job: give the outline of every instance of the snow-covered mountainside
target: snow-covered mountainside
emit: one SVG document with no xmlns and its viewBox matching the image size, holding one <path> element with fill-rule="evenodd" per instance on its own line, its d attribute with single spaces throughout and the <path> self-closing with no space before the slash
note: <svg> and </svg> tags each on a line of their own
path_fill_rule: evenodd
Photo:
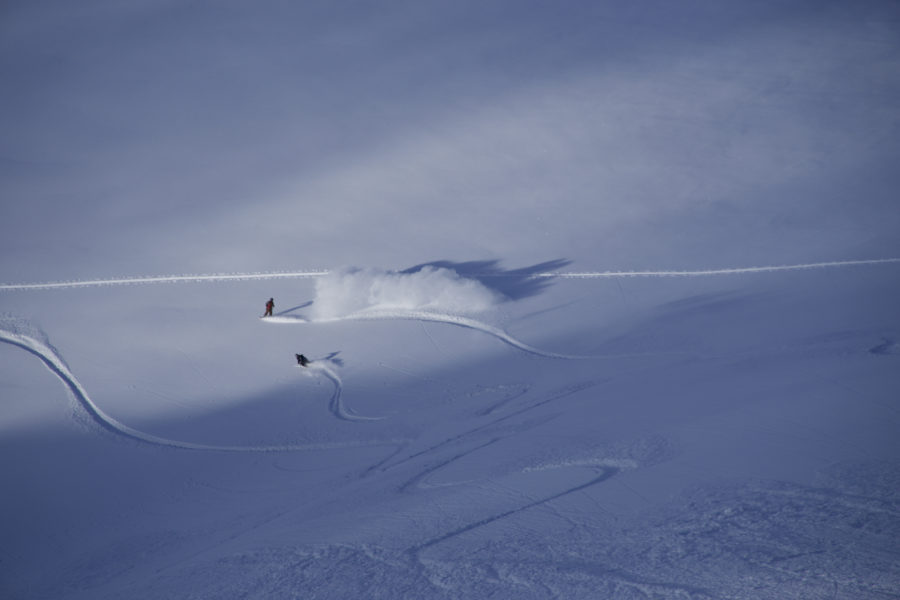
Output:
<svg viewBox="0 0 900 600">
<path fill-rule="evenodd" d="M 0 597 L 19 600 L 137 598 L 880 599 L 900 595 L 900 215 L 899 204 L 900 8 L 893 2 L 659 2 L 604 2 L 241 3 L 6 3 L 0 25 L 5 97 L 0 107 L 0 441 Z"/>
<path fill-rule="evenodd" d="M 14 597 L 488 597 L 763 597 L 841 594 L 847 597 L 877 597 L 895 590 L 900 472 L 896 467 L 897 390 L 897 263 L 874 264 L 729 276 L 560 280 L 528 298 L 497 300 L 498 305 L 469 317 L 440 308 L 473 292 L 499 298 L 506 279 L 449 277 L 437 287 L 414 273 L 365 273 L 363 284 L 342 273 L 323 285 L 279 282 L 288 308 L 262 320 L 235 297 L 246 284 L 106 288 L 72 291 L 122 308 L 95 315 L 61 305 L 52 321 L 75 323 L 59 341 L 21 319 L 6 318 L 0 325 L 8 374 L 3 469 L 14 494 L 4 496 L 5 533 L 4 563 Z M 406 298 L 433 296 L 435 308 L 373 304 L 323 321 L 302 317 L 326 298 L 339 306 L 406 279 Z M 186 295 L 217 308 L 177 308 Z M 307 368 L 293 364 L 294 349 L 314 360 Z"/>
</svg>

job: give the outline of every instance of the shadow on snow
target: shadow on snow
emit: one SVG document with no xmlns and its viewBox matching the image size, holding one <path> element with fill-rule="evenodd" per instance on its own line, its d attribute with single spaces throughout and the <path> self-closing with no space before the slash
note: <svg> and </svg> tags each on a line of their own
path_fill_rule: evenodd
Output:
<svg viewBox="0 0 900 600">
<path fill-rule="evenodd" d="M 540 294 L 551 282 L 551 278 L 537 277 L 539 274 L 558 271 L 572 263 L 568 259 L 556 259 L 518 269 L 504 269 L 500 267 L 498 260 L 487 260 L 458 262 L 447 260 L 442 260 L 424 263 L 412 267 L 400 272 L 406 274 L 416 273 L 427 267 L 451 269 L 464 277 L 477 280 L 485 286 L 502 294 L 511 300 L 519 300 Z"/>
</svg>

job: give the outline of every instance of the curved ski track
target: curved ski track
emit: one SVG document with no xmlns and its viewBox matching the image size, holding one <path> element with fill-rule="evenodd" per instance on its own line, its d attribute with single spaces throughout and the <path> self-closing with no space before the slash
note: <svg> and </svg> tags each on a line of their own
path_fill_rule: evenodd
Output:
<svg viewBox="0 0 900 600">
<path fill-rule="evenodd" d="M 38 357 L 50 371 L 54 373 L 73 394 L 80 405 L 100 427 L 110 432 L 136 441 L 164 447 L 193 450 L 231 452 L 278 452 L 333 449 L 337 448 L 390 445 L 400 442 L 396 440 L 365 442 L 353 442 L 260 446 L 211 445 L 168 439 L 143 432 L 126 425 L 104 412 L 92 399 L 79 381 L 55 350 L 47 344 L 25 334 L 12 332 L 0 328 L 0 341 L 20 348 Z M 325 366 L 323 371 L 335 385 L 336 390 L 331 399 L 332 410 L 338 417 L 350 420 L 368 418 L 355 416 L 345 411 L 340 402 L 340 392 L 342 387 L 339 379 Z"/>
<path fill-rule="evenodd" d="M 396 309 L 392 310 L 375 309 L 361 311 L 340 317 L 320 319 L 309 319 L 302 317 L 284 316 L 265 318 L 266 321 L 276 323 L 324 323 L 354 320 L 410 320 L 443 323 L 480 331 L 496 338 L 513 347 L 528 353 L 546 358 L 575 359 L 603 358 L 603 356 L 591 356 L 571 355 L 544 351 L 529 345 L 511 336 L 501 329 L 473 319 L 457 315 L 415 310 Z"/>
<path fill-rule="evenodd" d="M 315 371 L 319 371 L 334 384 L 334 391 L 329 401 L 329 408 L 334 415 L 340 419 L 350 421 L 366 421 L 381 420 L 383 417 L 369 417 L 357 415 L 344 407 L 342 399 L 343 385 L 342 381 L 335 371 L 330 368 L 319 361 L 314 361 L 306 367 L 299 367 Z"/>
<path fill-rule="evenodd" d="M 164 447 L 194 450 L 234 452 L 270 452 L 326 449 L 339 447 L 389 444 L 394 442 L 374 442 L 269 446 L 240 446 L 199 444 L 163 438 L 131 428 L 105 413 L 91 398 L 78 380 L 55 350 L 47 344 L 25 334 L 7 331 L 0 327 L 0 341 L 16 346 L 38 357 L 64 384 L 73 394 L 82 408 L 104 429 L 134 440 Z M 314 321 L 368 320 L 403 319 L 444 323 L 480 331 L 524 352 L 547 358 L 570 359 L 597 359 L 640 355 L 573 355 L 543 351 L 518 340 L 499 328 L 462 316 L 415 310 L 366 310 L 342 317 Z M 309 278 L 327 275 L 330 271 L 297 271 L 293 272 L 276 272 L 140 277 L 26 284 L 0 284 L 0 291 L 42 290 L 114 285 L 191 282 L 209 282 L 263 280 L 286 278 Z M 529 278 L 592 279 L 634 277 L 694 277 L 772 272 L 900 263 L 900 258 L 840 261 L 773 266 L 684 271 L 579 272 L 571 273 L 550 272 L 533 274 Z M 378 420 L 380 418 L 355 415 L 344 407 L 342 399 L 343 384 L 339 376 L 328 366 L 320 364 L 315 368 L 333 383 L 335 388 L 329 403 L 330 410 L 338 418 L 350 421 Z M 283 323 L 310 323 L 306 318 L 280 315 L 265 320 Z"/>
<path fill-rule="evenodd" d="M 680 355 L 684 353 L 666 352 L 578 355 L 552 352 L 540 349 L 525 343 L 512 336 L 502 329 L 474 319 L 458 315 L 417 310 L 397 309 L 366 309 L 346 316 L 321 319 L 310 319 L 300 316 L 281 316 L 269 317 L 263 320 L 273 323 L 325 323 L 356 320 L 411 320 L 449 324 L 482 332 L 526 353 L 545 358 L 572 360 L 627 358 L 666 355 Z"/>
</svg>

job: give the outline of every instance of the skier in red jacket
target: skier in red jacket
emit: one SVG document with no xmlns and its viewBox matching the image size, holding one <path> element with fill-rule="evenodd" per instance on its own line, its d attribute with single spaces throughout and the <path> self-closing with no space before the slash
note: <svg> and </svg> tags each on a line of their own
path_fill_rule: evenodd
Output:
<svg viewBox="0 0 900 600">
<path fill-rule="evenodd" d="M 271 316 L 273 315 L 274 303 L 274 299 L 270 298 L 265 305 L 266 309 L 264 316 Z"/>
</svg>

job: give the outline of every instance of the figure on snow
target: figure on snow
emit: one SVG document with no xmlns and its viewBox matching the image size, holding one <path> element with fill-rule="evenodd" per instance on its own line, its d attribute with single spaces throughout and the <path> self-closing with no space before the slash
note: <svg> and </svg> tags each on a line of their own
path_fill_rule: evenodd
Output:
<svg viewBox="0 0 900 600">
<path fill-rule="evenodd" d="M 266 310 L 265 311 L 264 317 L 267 316 L 272 316 L 274 307 L 274 299 L 270 298 L 267 302 L 265 306 Z"/>
<path fill-rule="evenodd" d="M 310 363 L 309 359 L 308 359 L 302 354 L 295 354 L 297 361 L 298 365 L 305 367 Z"/>
</svg>

